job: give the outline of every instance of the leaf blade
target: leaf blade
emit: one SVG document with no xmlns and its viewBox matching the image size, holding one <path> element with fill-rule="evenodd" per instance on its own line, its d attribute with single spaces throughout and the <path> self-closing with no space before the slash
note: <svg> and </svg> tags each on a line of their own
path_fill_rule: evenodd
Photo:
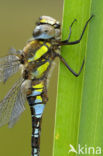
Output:
<svg viewBox="0 0 103 156">
<path fill-rule="evenodd" d="M 103 142 L 102 144 L 103 138 L 102 133 L 103 123 L 102 125 L 103 111 L 103 91 L 102 93 L 103 88 L 103 84 L 102 80 L 103 74 L 103 51 L 102 53 L 103 45 L 102 43 L 103 39 L 102 34 L 103 22 L 102 17 L 103 9 L 102 11 L 103 6 L 103 2 L 101 0 L 99 1 L 92 1 L 92 5 L 91 12 L 93 12 L 95 15 L 94 21 L 91 23 L 91 27 L 90 27 L 88 40 L 87 49 L 86 68 L 85 72 L 84 83 L 83 91 L 82 106 L 81 117 L 80 124 L 79 139 L 79 143 L 82 145 L 87 144 L 88 148 L 89 146 L 91 147 L 92 146 L 96 149 L 97 146 L 103 147 Z M 83 124 L 84 122 L 85 124 L 85 125 Z"/>
<path fill-rule="evenodd" d="M 78 140 L 79 123 L 81 107 L 82 94 L 83 76 L 83 71 L 80 76 L 80 77 L 76 78 L 60 63 L 59 79 L 58 90 L 57 104 L 56 115 L 55 133 L 54 144 L 54 156 L 58 156 L 75 155 L 75 153 L 68 153 L 69 149 L 69 145 L 72 144 L 76 149 Z M 68 35 L 69 26 L 76 17 L 79 21 L 73 25 L 72 31 L 72 35 L 71 40 L 77 40 L 80 35 L 86 21 L 89 17 L 90 7 L 91 9 L 91 4 L 89 0 L 87 1 L 78 0 L 78 2 L 75 0 L 74 1 L 70 0 L 65 0 L 64 7 L 63 29 L 63 33 L 62 38 L 65 39 L 69 36 Z M 87 29 L 86 32 L 80 44 L 79 45 L 67 46 L 63 47 L 61 53 L 62 55 L 75 71 L 79 71 L 80 66 L 81 66 L 85 51 L 86 51 L 87 37 Z M 68 18 L 69 16 L 69 20 L 68 22 Z M 82 17 L 81 15 L 82 12 Z"/>
</svg>

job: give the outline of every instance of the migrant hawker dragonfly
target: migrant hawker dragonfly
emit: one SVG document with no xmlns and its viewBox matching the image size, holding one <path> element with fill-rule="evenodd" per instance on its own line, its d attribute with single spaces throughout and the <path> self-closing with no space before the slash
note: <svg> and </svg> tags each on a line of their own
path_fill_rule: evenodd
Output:
<svg viewBox="0 0 103 156">
<path fill-rule="evenodd" d="M 55 58 L 58 57 L 71 73 L 75 76 L 79 76 L 82 70 L 84 63 L 84 59 L 83 61 L 80 69 L 78 73 L 74 72 L 71 68 L 66 62 L 64 58 L 58 52 L 61 46 L 70 45 L 76 44 L 80 42 L 82 38 L 88 24 L 91 19 L 92 19 L 93 15 L 92 15 L 86 23 L 79 39 L 75 41 L 69 41 L 70 39 L 71 33 L 71 29 L 73 24 L 76 20 L 73 21 L 69 28 L 70 31 L 67 40 L 61 41 L 61 35 L 60 24 L 58 21 L 51 17 L 47 16 L 41 16 L 36 24 L 36 26 L 33 31 L 33 39 L 29 40 L 25 47 L 21 50 L 17 51 L 15 49 L 11 49 L 9 55 L 2 58 L 0 58 L 0 81 L 5 82 L 14 74 L 21 68 L 21 78 L 16 82 L 2 101 L 0 101 L 0 126 L 4 126 L 3 125 L 8 123 L 9 127 L 12 127 L 16 122 L 18 118 L 24 110 L 26 98 L 28 102 L 30 107 L 32 119 L 32 152 L 32 156 L 39 156 L 40 154 L 40 140 L 41 122 L 43 111 L 48 100 L 47 91 L 47 80 L 49 71 Z"/>
</svg>

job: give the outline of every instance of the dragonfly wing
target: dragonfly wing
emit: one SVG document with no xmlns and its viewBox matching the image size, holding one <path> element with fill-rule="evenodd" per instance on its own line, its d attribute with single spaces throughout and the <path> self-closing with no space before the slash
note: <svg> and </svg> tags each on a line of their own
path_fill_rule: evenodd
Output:
<svg viewBox="0 0 103 156">
<path fill-rule="evenodd" d="M 8 52 L 10 56 L 11 55 L 20 55 L 18 56 L 22 55 L 23 51 L 21 50 L 17 50 L 14 48 L 10 48 Z"/>
<path fill-rule="evenodd" d="M 13 127 L 13 126 L 16 122 L 21 114 L 25 109 L 24 105 L 26 100 L 26 98 L 21 89 L 21 86 L 17 94 L 16 101 L 15 101 L 13 109 L 11 115 L 10 119 L 8 124 L 9 128 Z"/>
<path fill-rule="evenodd" d="M 17 120 L 18 117 L 21 113 L 22 112 L 24 111 L 24 103 L 25 101 L 23 97 L 22 99 L 21 87 L 21 83 L 22 85 L 23 79 L 22 81 L 21 79 L 17 81 L 5 97 L 0 103 L 0 126 L 4 126 L 2 125 L 9 123 L 10 127 L 9 125 L 10 128 L 13 124 L 15 119 Z"/>
<path fill-rule="evenodd" d="M 19 58 L 17 56 L 13 55 L 10 55 L 6 56 L 2 58 L 0 58 L 0 81 L 6 82 L 8 78 L 18 71 L 20 63 Z"/>
</svg>

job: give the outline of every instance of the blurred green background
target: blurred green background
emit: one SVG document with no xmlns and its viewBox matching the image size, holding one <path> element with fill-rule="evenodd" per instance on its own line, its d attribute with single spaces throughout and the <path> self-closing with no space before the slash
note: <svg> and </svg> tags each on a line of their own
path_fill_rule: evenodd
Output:
<svg viewBox="0 0 103 156">
<path fill-rule="evenodd" d="M 28 0 L 8 0 L 10 1 L 4 0 L 0 0 L 0 56 L 4 56 L 7 55 L 8 51 L 11 47 L 15 47 L 17 49 L 23 49 L 28 39 L 31 38 L 32 32 L 35 25 L 35 23 L 39 16 L 44 15 L 48 15 L 53 17 L 61 21 L 62 17 L 63 4 L 63 0 Z M 31 154 L 31 118 L 28 104 L 26 102 L 26 111 L 21 115 L 20 119 L 12 129 L 8 129 L 7 125 L 1 128 L 0 129 L 0 156 L 30 156 Z M 55 113 L 56 94 L 57 80 L 57 75 L 58 69 L 56 64 L 56 66 L 51 77 L 48 91 L 49 101 L 46 106 L 43 116 L 42 128 L 41 137 L 41 156 L 52 156 L 53 137 Z M 14 76 L 10 79 L 8 81 L 5 85 L 1 83 L 0 84 L 0 101 L 5 96 L 7 92 L 15 82 L 15 81 L 18 77 L 17 73 L 16 76 Z"/>
</svg>

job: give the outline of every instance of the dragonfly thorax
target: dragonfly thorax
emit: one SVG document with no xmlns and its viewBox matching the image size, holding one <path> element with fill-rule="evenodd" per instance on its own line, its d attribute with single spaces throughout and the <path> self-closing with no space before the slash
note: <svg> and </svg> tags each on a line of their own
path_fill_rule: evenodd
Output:
<svg viewBox="0 0 103 156">
<path fill-rule="evenodd" d="M 53 48 L 52 43 L 48 42 L 44 42 L 39 40 L 34 40 L 30 42 L 24 47 L 23 52 L 24 58 L 25 56 L 25 61 L 23 65 L 23 70 L 22 74 L 24 79 L 40 79 L 46 76 L 47 75 L 49 70 L 51 66 L 51 64 L 54 58 L 53 57 Z"/>
</svg>

